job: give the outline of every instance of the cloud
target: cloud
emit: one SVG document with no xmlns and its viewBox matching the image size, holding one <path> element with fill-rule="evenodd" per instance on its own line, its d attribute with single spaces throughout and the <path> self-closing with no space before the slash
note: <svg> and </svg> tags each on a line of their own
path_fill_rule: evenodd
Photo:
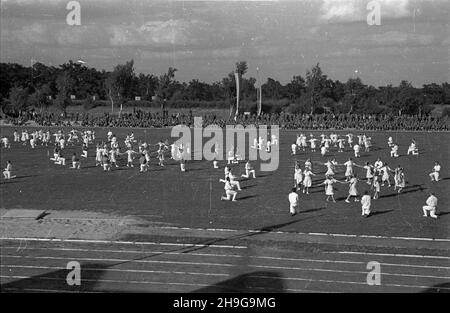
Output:
<svg viewBox="0 0 450 313">
<path fill-rule="evenodd" d="M 139 26 L 134 24 L 126 25 L 115 25 L 110 27 L 111 37 L 110 42 L 112 46 L 135 46 L 158 47 L 167 47 L 193 45 L 197 44 L 201 38 L 197 37 L 196 35 L 204 30 L 208 25 L 207 23 L 197 20 L 170 19 L 165 21 L 149 21 Z"/>
<path fill-rule="evenodd" d="M 359 57 L 364 55 L 361 49 L 353 47 L 354 48 L 345 49 L 341 50 L 337 50 L 330 52 L 324 54 L 325 57 L 335 58 L 336 57 Z"/>
<path fill-rule="evenodd" d="M 370 36 L 370 40 L 375 43 L 381 45 L 403 45 L 407 44 L 412 45 L 428 45 L 432 43 L 434 39 L 434 36 L 430 34 L 425 34 L 409 33 L 397 31 L 390 31 L 381 34 L 377 34 Z"/>
<path fill-rule="evenodd" d="M 397 46 L 401 47 L 408 46 L 428 46 L 434 43 L 437 38 L 432 34 L 423 34 L 410 32 L 400 31 L 388 31 L 380 33 L 366 35 L 368 34 L 360 34 L 341 38 L 338 43 L 345 46 L 353 46 L 362 48 L 373 47 L 378 47 Z"/>
<path fill-rule="evenodd" d="M 51 35 L 49 37 L 48 26 L 40 23 L 33 23 L 29 25 L 25 25 L 22 27 L 17 29 L 3 28 L 1 34 L 2 40 L 13 42 L 19 42 L 23 44 L 33 45 L 38 44 L 47 44 L 51 42 Z"/>
<path fill-rule="evenodd" d="M 372 1 L 350 0 L 323 0 L 320 10 L 321 12 L 319 19 L 326 22 L 331 21 L 336 21 L 349 22 L 366 20 L 369 10 L 367 10 L 367 4 Z M 381 18 L 398 18 L 408 16 L 410 15 L 409 4 L 409 0 L 375 0 L 374 2 L 379 3 L 380 6 Z"/>
<path fill-rule="evenodd" d="M 211 59 L 235 59 L 239 57 L 241 53 L 241 49 L 238 47 L 234 47 L 230 48 L 223 49 L 193 50 L 180 50 L 171 52 L 167 51 L 143 51 L 140 53 L 140 57 L 145 60 L 163 59 L 164 60 L 186 60 L 199 59 L 203 60 L 208 58 Z"/>
<path fill-rule="evenodd" d="M 75 27 L 62 27 L 59 31 L 55 32 L 55 39 L 57 44 L 61 46 L 79 46 L 84 48 L 89 47 L 93 48 L 98 47 L 109 46 L 109 34 L 105 28 L 100 25 L 82 25 Z"/>
<path fill-rule="evenodd" d="M 450 36 L 442 40 L 441 44 L 444 46 L 450 46 Z"/>
</svg>

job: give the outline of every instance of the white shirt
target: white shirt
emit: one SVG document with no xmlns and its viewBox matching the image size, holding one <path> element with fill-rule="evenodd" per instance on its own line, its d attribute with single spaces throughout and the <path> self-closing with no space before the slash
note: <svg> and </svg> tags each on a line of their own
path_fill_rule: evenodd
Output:
<svg viewBox="0 0 450 313">
<path fill-rule="evenodd" d="M 432 207 L 436 207 L 437 205 L 438 200 L 436 196 L 430 195 L 426 201 L 426 203 L 427 205 Z"/>
<path fill-rule="evenodd" d="M 439 172 L 441 168 L 441 166 L 439 165 L 435 165 L 433 169 L 434 169 L 435 172 Z"/>
<path fill-rule="evenodd" d="M 361 199 L 362 208 L 365 209 L 369 209 L 371 205 L 371 197 L 368 195 L 364 195 Z"/>
<path fill-rule="evenodd" d="M 291 192 L 288 197 L 289 199 L 290 204 L 294 206 L 296 206 L 298 203 L 299 197 L 297 193 L 295 192 Z"/>
<path fill-rule="evenodd" d="M 344 163 L 344 165 L 348 168 L 346 169 L 351 169 L 353 165 L 353 162 L 349 160 Z"/>
</svg>

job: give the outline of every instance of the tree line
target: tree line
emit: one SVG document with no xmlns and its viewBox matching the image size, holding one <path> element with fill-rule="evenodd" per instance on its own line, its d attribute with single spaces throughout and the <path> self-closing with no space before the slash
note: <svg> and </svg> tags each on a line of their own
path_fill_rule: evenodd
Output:
<svg viewBox="0 0 450 313">
<path fill-rule="evenodd" d="M 55 106 L 64 112 L 74 99 L 82 100 L 85 109 L 108 104 L 116 108 L 122 105 L 148 105 L 162 107 L 207 107 L 229 108 L 231 114 L 235 108 L 236 98 L 236 72 L 240 85 L 240 95 L 241 103 L 239 113 L 245 111 L 256 112 L 257 89 L 261 87 L 262 95 L 263 112 L 269 113 L 284 111 L 295 114 L 332 112 L 337 113 L 383 113 L 415 115 L 427 114 L 433 109 L 433 105 L 450 104 L 450 84 L 447 82 L 440 84 L 433 83 L 417 88 L 404 79 L 398 86 L 389 85 L 376 87 L 362 83 L 361 78 L 350 78 L 345 82 L 330 79 L 317 64 L 307 71 L 305 76 L 295 75 L 286 85 L 270 77 L 261 85 L 256 78 L 247 76 L 248 65 L 245 61 L 237 62 L 233 71 L 219 81 L 208 83 L 193 79 L 188 82 L 181 82 L 176 79 L 177 69 L 171 67 L 162 75 L 135 73 L 133 60 L 116 66 L 112 71 L 98 70 L 77 62 L 70 61 L 57 67 L 36 63 L 29 67 L 14 63 L 0 63 L 0 96 L 2 113 L 12 113 L 23 112 L 31 108 L 44 110 L 51 106 Z M 140 101 L 135 101 L 136 97 L 140 97 Z M 447 109 L 444 114 L 449 114 Z"/>
</svg>

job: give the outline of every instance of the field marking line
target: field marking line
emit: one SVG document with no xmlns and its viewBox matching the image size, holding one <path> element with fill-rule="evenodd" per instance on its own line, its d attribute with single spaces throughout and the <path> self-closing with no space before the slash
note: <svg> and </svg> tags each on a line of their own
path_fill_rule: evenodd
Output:
<svg viewBox="0 0 450 313">
<path fill-rule="evenodd" d="M 142 284 L 146 284 L 148 283 L 152 284 L 154 283 L 168 285 L 176 285 L 197 286 L 210 286 L 209 284 L 205 284 L 185 283 L 163 282 L 144 281 L 118 280 L 102 279 L 104 280 L 90 279 L 86 279 L 85 277 L 84 281 L 91 282 L 100 282 L 121 283 Z M 0 275 L 0 278 L 8 278 L 29 279 L 50 280 L 55 280 L 60 281 L 61 279 L 60 278 L 52 277 L 44 277 L 22 276 L 18 276 L 10 275 L 12 276 L 4 275 Z"/>
<path fill-rule="evenodd" d="M 119 250 L 97 249 L 62 248 L 43 248 L 27 247 L 19 250 L 42 250 L 63 251 L 86 252 L 118 253 L 143 254 L 179 255 L 188 256 L 213 257 L 247 258 L 247 256 L 232 254 L 197 253 L 191 253 L 164 251 L 153 251 L 131 250 Z M 366 264 L 366 262 L 361 261 L 339 260 L 318 259 L 302 258 L 270 257 L 272 256 L 252 256 L 249 258 L 259 259 L 263 259 L 285 261 L 315 262 L 321 263 L 356 264 Z M 444 266 L 422 265 L 398 263 L 388 263 L 382 262 L 383 265 L 388 266 L 398 266 L 400 267 L 405 266 L 422 268 L 450 269 L 450 267 Z M 10 249 L 18 251 L 16 247 L 2 247 L 2 249 Z M 5 256 L 9 256 L 3 253 L 0 257 Z M 386 255 L 380 254 L 383 256 L 393 256 L 388 254 Z M 323 252 L 326 253 L 339 253 L 337 252 Z M 17 255 L 9 255 L 12 256 L 19 256 Z"/>
<path fill-rule="evenodd" d="M 349 251 L 348 251 L 325 251 L 322 253 L 337 254 L 344 254 L 363 255 L 384 256 L 400 257 L 411 258 L 421 258 L 440 259 L 445 259 L 450 260 L 450 257 L 442 256 L 419 255 L 408 254 L 382 253 L 359 252 Z"/>
<path fill-rule="evenodd" d="M 28 288 L 22 288 L 6 287 L 2 287 L 3 292 L 4 291 L 8 290 L 13 291 L 24 291 L 39 292 L 43 292 L 62 293 L 81 293 L 79 292 L 88 293 L 102 293 L 102 291 L 82 291 L 74 290 L 72 291 L 59 289 L 61 290 L 48 289 Z M 10 278 L 22 279 L 26 279 L 29 277 L 22 276 L 20 277 L 12 277 Z"/>
<path fill-rule="evenodd" d="M 210 284 L 205 284 L 183 283 L 171 283 L 152 281 L 131 281 L 109 280 L 97 280 L 85 279 L 85 281 L 94 281 L 112 283 L 122 283 L 143 284 L 166 285 L 178 285 L 187 286 L 206 287 L 210 287 Z M 322 291 L 299 289 L 282 289 L 285 290 L 295 292 L 299 292 L 330 293 L 335 291 Z M 35 277 L 23 276 L 5 276 L 1 275 L 0 278 L 30 279 L 32 279 Z M 41 291 L 45 292 L 48 289 L 27 289 L 6 287 L 4 290 L 24 290 Z M 100 293 L 105 291 L 87 291 L 79 290 L 81 291 L 76 290 L 72 291 L 64 290 L 60 292 L 70 292 L 68 293 L 79 292 L 83 292 Z M 276 290 L 272 288 L 257 287 L 246 286 L 247 289 L 266 290 Z M 49 277 L 40 277 L 37 279 L 50 280 L 58 280 L 57 278 Z M 49 290 L 55 292 L 59 292 L 58 290 Z"/>
<path fill-rule="evenodd" d="M 237 264 L 227 263 L 199 262 L 180 261 L 162 260 L 144 260 L 122 259 L 100 258 L 95 258 L 77 257 L 76 259 L 79 261 L 99 261 L 108 262 L 131 263 L 168 264 L 199 265 L 226 267 L 237 267 Z M 1 258 L 2 260 L 10 258 L 15 259 L 29 259 L 52 260 L 70 260 L 75 259 L 70 257 L 63 257 L 41 256 L 29 256 L 3 255 Z M 421 268 L 435 268 L 448 270 L 448 267 L 443 267 L 420 265 L 398 264 L 386 263 L 382 263 L 383 265 L 388 266 L 408 267 Z M 344 263 L 331 260 L 315 260 L 313 259 L 309 262 L 326 263 Z M 269 265 L 247 265 L 250 267 L 255 267 L 278 268 L 277 266 Z M 283 269 L 294 270 L 303 270 L 303 268 L 295 267 L 282 267 Z M 351 262 L 356 264 L 366 264 L 366 262 Z M 313 269 L 326 271 L 323 269 L 310 268 Z M 333 270 L 337 272 L 342 270 Z M 350 262 L 345 262 L 346 264 Z"/>
<path fill-rule="evenodd" d="M 113 283 L 136 284 L 155 284 L 172 285 L 195 286 L 210 286 L 210 284 L 183 283 L 173 282 L 142 281 L 125 280 L 103 279 L 86 279 L 85 277 L 84 281 L 90 282 L 103 283 Z M 278 277 L 278 279 L 287 280 L 301 281 L 316 282 L 333 283 L 342 284 L 352 284 L 368 286 L 366 282 L 345 281 L 335 280 L 312 279 L 302 278 L 296 278 Z M 450 290 L 450 288 L 446 287 L 434 287 L 418 285 L 414 285 L 392 284 L 388 283 L 380 286 L 380 287 L 385 286 L 391 287 L 425 289 L 441 289 Z M 60 281 L 60 278 L 52 277 L 42 277 L 44 276 L 37 277 L 27 276 L 1 275 L 0 278 L 9 278 L 30 279 L 49 280 L 53 280 Z M 267 278 L 273 280 L 273 276 L 255 275 L 250 275 L 247 277 L 258 278 Z"/>
<path fill-rule="evenodd" d="M 121 272 L 128 273 L 146 273 L 165 274 L 188 275 L 217 276 L 222 276 L 229 277 L 229 274 L 214 273 L 204 272 L 189 272 L 175 271 L 153 270 L 143 270 L 123 269 L 119 269 L 109 268 L 104 271 L 116 272 L 121 273 Z M 365 271 L 337 270 L 331 269 L 325 269 L 306 267 L 289 267 L 277 266 L 255 265 L 247 265 L 250 267 L 262 268 L 296 270 L 300 271 L 323 272 L 343 273 L 354 274 L 362 274 L 366 275 L 368 273 Z M 440 276 L 426 275 L 422 275 L 398 273 L 389 273 L 383 272 L 382 275 L 385 276 L 394 276 L 405 277 L 422 278 L 445 279 L 450 279 L 450 277 Z M 52 269 L 65 270 L 65 267 L 45 266 L 19 265 L 10 265 L 0 265 L 0 268 L 15 268 L 38 269 Z M 87 271 L 103 271 L 96 268 L 83 267 L 82 270 Z"/>
<path fill-rule="evenodd" d="M 105 270 L 106 272 L 111 271 L 109 272 L 140 273 L 172 274 L 183 275 L 192 275 L 215 276 L 223 276 L 228 277 L 231 275 L 229 274 L 201 272 L 189 272 L 175 271 L 153 270 L 143 270 L 123 269 L 119 269 L 109 268 Z M 0 268 L 15 268 L 38 269 L 49 269 L 66 270 L 66 267 L 50 266 L 39 266 L 17 265 L 0 265 Z M 95 268 L 83 267 L 82 270 L 85 271 L 103 271 L 102 269 Z"/>
<path fill-rule="evenodd" d="M 354 284 L 370 286 L 365 282 L 341 281 L 327 280 L 313 279 L 293 278 L 279 277 L 278 279 L 286 280 L 287 279 L 296 280 L 300 280 L 300 281 L 304 280 L 318 282 L 335 283 L 350 284 Z M 411 285 L 393 284 L 389 283 L 385 283 L 378 286 L 381 287 L 385 286 L 394 287 L 406 287 L 411 288 L 432 289 L 441 289 L 450 290 L 450 287 L 439 287 L 429 286 Z M 254 277 L 265 278 L 266 276 L 261 276 L 257 275 L 259 276 L 252 276 Z M 268 278 L 272 278 L 273 280 L 273 277 L 267 276 L 267 279 Z"/>
<path fill-rule="evenodd" d="M 90 243 L 113 244 L 141 245 L 163 245 L 172 246 L 195 247 L 204 247 L 221 248 L 240 249 L 244 249 L 249 248 L 245 246 L 227 245 L 220 245 L 196 244 L 170 243 L 154 242 L 150 242 L 128 241 L 106 240 L 98 240 L 76 239 L 70 239 L 48 238 L 24 237 L 1 237 L 0 240 L 23 241 L 51 242 L 60 242 L 83 243 Z"/>
<path fill-rule="evenodd" d="M 83 220 L 102 221 L 123 221 L 140 222 L 135 219 L 131 218 L 104 218 L 94 217 L 90 218 L 82 217 L 45 217 L 46 220 Z M 159 215 L 155 215 L 150 214 L 146 215 L 134 215 L 136 216 L 155 217 L 161 218 L 163 216 Z M 6 219 L 9 217 L 5 218 Z"/>
<path fill-rule="evenodd" d="M 293 231 L 291 232 L 281 231 L 271 232 L 273 231 L 251 230 L 227 229 L 203 228 L 193 228 L 183 227 L 165 226 L 161 226 L 157 228 L 166 229 L 194 230 L 197 231 L 218 231 L 237 232 L 260 233 L 266 233 L 289 234 L 307 235 L 316 236 L 324 236 L 339 237 L 362 238 L 385 239 L 417 240 L 420 241 L 437 241 L 450 242 L 450 238 L 435 238 L 413 237 L 394 237 L 375 235 L 367 235 L 345 234 L 323 233 L 312 232 L 308 233 L 298 232 Z"/>
</svg>

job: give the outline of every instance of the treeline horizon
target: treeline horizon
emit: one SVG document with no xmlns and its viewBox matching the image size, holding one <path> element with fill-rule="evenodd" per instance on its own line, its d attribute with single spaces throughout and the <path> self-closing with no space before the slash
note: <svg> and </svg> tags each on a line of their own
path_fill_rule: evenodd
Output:
<svg viewBox="0 0 450 313">
<path fill-rule="evenodd" d="M 429 114 L 435 105 L 450 105 L 450 84 L 446 82 L 441 84 L 431 83 L 418 88 L 413 86 L 409 81 L 402 80 L 397 87 L 390 84 L 376 87 L 364 84 L 360 78 L 350 78 L 345 82 L 331 79 L 321 70 L 319 62 L 303 75 L 295 75 L 286 85 L 270 77 L 260 86 L 256 78 L 246 76 L 248 68 L 246 61 L 237 62 L 234 69 L 219 81 L 208 83 L 194 79 L 188 82 L 181 82 L 176 79 L 177 69 L 169 67 L 166 73 L 158 76 L 153 74 L 135 73 L 133 60 L 116 66 L 112 71 L 99 70 L 71 60 L 56 67 L 38 63 L 28 67 L 15 63 L 0 63 L 0 93 L 1 109 L 3 113 L 22 112 L 32 108 L 44 110 L 53 105 L 64 112 L 68 106 L 81 103 L 86 110 L 103 105 L 110 105 L 116 108 L 120 106 L 147 106 L 164 108 L 219 108 L 230 109 L 230 114 L 234 114 L 236 107 L 236 88 L 235 73 L 239 73 L 240 97 L 239 113 L 247 111 L 255 114 L 259 97 L 258 87 L 262 93 L 261 98 L 263 113 L 278 113 L 283 111 L 292 114 L 332 112 L 336 114 L 347 113 L 361 113 L 380 114 L 384 113 L 416 115 Z M 442 115 L 450 115 L 447 108 Z M 140 97 L 139 102 L 134 99 Z"/>
</svg>

